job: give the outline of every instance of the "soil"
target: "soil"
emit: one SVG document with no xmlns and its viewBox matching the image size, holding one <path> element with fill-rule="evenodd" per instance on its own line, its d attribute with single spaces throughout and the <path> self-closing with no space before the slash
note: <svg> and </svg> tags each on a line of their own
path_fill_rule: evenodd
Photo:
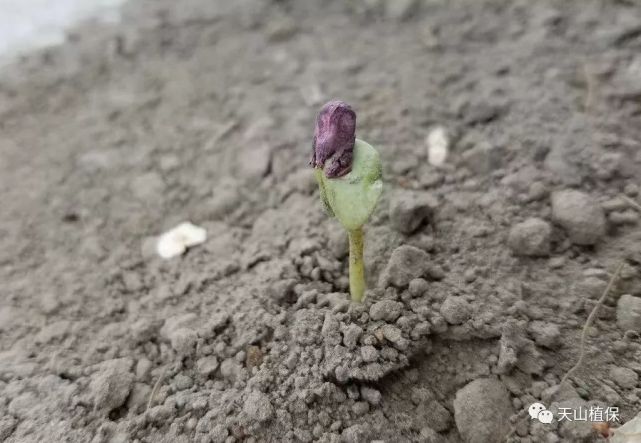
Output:
<svg viewBox="0 0 641 443">
<path fill-rule="evenodd" d="M 588 421 L 541 423 L 528 417 L 527 406 L 538 401 L 554 412 L 561 408 L 618 407 L 622 424 L 641 410 L 641 232 L 639 226 L 641 163 L 641 8 L 633 1 L 322 1 L 130 1 L 120 25 L 87 24 L 74 29 L 65 45 L 25 56 L 2 71 L 0 85 L 0 440 L 10 442 L 232 442 L 236 441 L 405 442 L 587 442 L 600 440 Z M 384 163 L 385 194 L 366 229 L 365 252 L 370 285 L 364 304 L 349 303 L 345 233 L 323 210 L 309 164 L 315 113 L 331 97 L 345 100 L 357 110 L 357 136 L 378 148 Z M 176 259 L 162 260 L 154 251 L 157 236 L 187 219 L 207 230 L 208 240 Z M 622 267 L 587 333 L 584 362 L 561 387 L 560 380 L 579 358 L 582 328 L 620 263 Z M 435 127 L 449 144 L 445 164 L 432 166 L 425 139 Z"/>
</svg>

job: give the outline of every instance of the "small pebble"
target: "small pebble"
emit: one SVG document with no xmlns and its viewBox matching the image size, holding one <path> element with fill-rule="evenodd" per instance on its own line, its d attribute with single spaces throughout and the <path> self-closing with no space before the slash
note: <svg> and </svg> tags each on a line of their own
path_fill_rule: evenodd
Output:
<svg viewBox="0 0 641 443">
<path fill-rule="evenodd" d="M 547 188 L 544 183 L 538 181 L 534 181 L 530 186 L 528 190 L 528 200 L 533 201 L 537 201 L 542 199 L 547 196 L 548 192 Z"/>
<path fill-rule="evenodd" d="M 507 434 L 509 427 L 509 418 L 513 412 L 509 393 L 503 384 L 499 380 L 488 378 L 480 378 L 469 383 L 457 392 L 453 403 L 456 426 L 464 442 L 483 442 L 498 441 L 496 436 L 503 436 Z"/>
<path fill-rule="evenodd" d="M 618 300 L 616 312 L 617 324 L 624 332 L 629 330 L 637 332 L 641 332 L 641 297 L 637 297 L 629 294 L 624 294 Z"/>
<path fill-rule="evenodd" d="M 639 193 L 639 187 L 637 184 L 633 183 L 627 183 L 624 188 L 623 193 L 630 197 L 636 197 Z"/>
<path fill-rule="evenodd" d="M 213 374 L 218 368 L 219 364 L 218 359 L 214 356 L 207 356 L 209 357 L 204 357 L 198 360 L 196 364 L 197 370 L 200 375 L 207 377 Z"/>
<path fill-rule="evenodd" d="M 635 210 L 630 209 L 623 211 L 618 211 L 612 212 L 608 214 L 608 219 L 611 224 L 615 226 L 628 225 L 636 225 L 639 221 L 639 214 Z"/>
<path fill-rule="evenodd" d="M 532 256 L 548 256 L 550 253 L 550 245 L 552 229 L 548 222 L 538 218 L 530 218 L 513 226 L 509 234 L 508 241 L 508 245 L 515 255 Z"/>
<path fill-rule="evenodd" d="M 397 190 L 392 197 L 389 209 L 389 214 L 391 226 L 396 230 L 404 234 L 410 234 L 414 232 L 426 221 L 430 218 L 434 211 L 438 206 L 438 200 L 431 194 L 424 191 L 401 190 Z"/>
<path fill-rule="evenodd" d="M 424 276 L 427 272 L 429 265 L 429 255 L 422 250 L 409 245 L 401 245 L 393 251 L 386 267 L 380 277 L 381 282 L 385 287 L 388 283 L 398 287 L 403 287 L 408 285 L 413 279 Z"/>
<path fill-rule="evenodd" d="M 552 209 L 552 220 L 565 229 L 572 243 L 579 245 L 592 245 L 596 243 L 605 235 L 606 227 L 606 221 L 603 209 L 596 201 L 594 197 L 580 191 L 570 189 L 554 192 L 551 197 Z"/>
<path fill-rule="evenodd" d="M 373 304 L 370 308 L 369 313 L 372 320 L 383 320 L 387 322 L 394 322 L 400 315 L 403 308 L 403 304 L 399 302 L 391 300 L 383 300 Z"/>
<path fill-rule="evenodd" d="M 379 355 L 378 351 L 374 346 L 368 345 L 367 346 L 363 346 L 361 349 L 361 356 L 365 362 L 373 362 L 377 360 Z"/>
<path fill-rule="evenodd" d="M 450 141 L 446 129 L 442 126 L 437 126 L 430 130 L 426 138 L 427 151 L 428 155 L 428 162 L 433 166 L 440 167 L 446 162 L 448 156 Z"/>
<path fill-rule="evenodd" d="M 476 268 L 468 268 L 464 273 L 463 277 L 465 282 L 467 283 L 471 283 L 475 281 L 477 277 L 476 272 Z"/>
<path fill-rule="evenodd" d="M 385 325 L 381 328 L 384 338 L 393 343 L 399 343 L 402 339 L 402 335 L 401 330 L 394 326 L 390 325 Z"/>
<path fill-rule="evenodd" d="M 609 374 L 610 378 L 620 387 L 626 389 L 630 389 L 635 388 L 639 380 L 637 373 L 631 369 L 623 367 L 613 366 L 610 369 Z"/>
<path fill-rule="evenodd" d="M 183 222 L 160 236 L 158 240 L 156 248 L 158 255 L 164 259 L 169 259 L 183 254 L 189 248 L 205 242 L 207 238 L 206 230 L 189 222 Z"/>
<path fill-rule="evenodd" d="M 417 278 L 410 281 L 408 288 L 410 294 L 414 297 L 419 297 L 423 295 L 428 291 L 429 285 L 427 281 L 421 278 Z"/>
<path fill-rule="evenodd" d="M 343 342 L 345 346 L 349 349 L 353 349 L 356 347 L 357 343 L 363 332 L 363 329 L 357 325 L 351 324 L 343 329 Z"/>
<path fill-rule="evenodd" d="M 359 416 L 363 415 L 369 411 L 369 403 L 366 401 L 356 401 L 352 407 L 352 411 L 353 411 L 355 415 Z"/>
<path fill-rule="evenodd" d="M 382 397 L 381 392 L 373 388 L 363 385 L 360 389 L 361 397 L 368 402 L 373 405 L 378 405 L 380 402 Z"/>
<path fill-rule="evenodd" d="M 552 349 L 555 349 L 559 347 L 561 343 L 561 334 L 558 325 L 551 323 L 540 321 L 533 321 L 528 326 L 528 330 L 538 345 Z"/>
<path fill-rule="evenodd" d="M 174 379 L 174 384 L 175 388 L 179 391 L 188 389 L 192 387 L 194 383 L 191 377 L 188 376 L 183 374 L 178 374 Z"/>
<path fill-rule="evenodd" d="M 463 323 L 471 317 L 472 312 L 471 307 L 467 301 L 463 297 L 449 295 L 441 305 L 440 312 L 447 322 L 455 325 Z"/>
<path fill-rule="evenodd" d="M 243 410 L 247 415 L 250 418 L 259 422 L 264 422 L 270 419 L 274 414 L 274 410 L 266 394 L 258 391 L 252 391 L 247 397 L 245 401 Z"/>
<path fill-rule="evenodd" d="M 548 263 L 551 269 L 558 269 L 562 268 L 565 264 L 567 259 L 563 256 L 557 256 L 559 257 L 554 257 L 550 259 Z"/>
</svg>

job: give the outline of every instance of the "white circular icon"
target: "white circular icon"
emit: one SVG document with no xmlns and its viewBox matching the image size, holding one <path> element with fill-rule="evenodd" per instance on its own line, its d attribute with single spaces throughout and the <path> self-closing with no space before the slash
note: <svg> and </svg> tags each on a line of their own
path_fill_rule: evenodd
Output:
<svg viewBox="0 0 641 443">
<path fill-rule="evenodd" d="M 537 417 L 540 422 L 544 424 L 549 424 L 551 423 L 553 419 L 553 415 L 551 411 L 547 410 L 542 410 L 544 411 L 540 411 Z"/>
<path fill-rule="evenodd" d="M 534 403 L 528 408 L 528 412 L 532 420 L 538 418 L 539 413 L 546 410 L 546 408 L 543 404 L 539 403 Z"/>
</svg>

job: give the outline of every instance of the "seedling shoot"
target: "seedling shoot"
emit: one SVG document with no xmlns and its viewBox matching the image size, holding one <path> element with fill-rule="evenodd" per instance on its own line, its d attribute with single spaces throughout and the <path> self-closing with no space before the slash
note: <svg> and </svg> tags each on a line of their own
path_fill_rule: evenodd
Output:
<svg viewBox="0 0 641 443">
<path fill-rule="evenodd" d="M 355 138 L 356 115 L 352 108 L 345 102 L 334 100 L 324 104 L 317 117 L 313 141 L 313 154 L 310 163 L 315 169 L 315 175 L 319 184 L 321 200 L 327 212 L 336 218 L 347 231 L 349 240 L 349 285 L 352 300 L 358 302 L 363 300 L 366 287 L 363 253 L 364 247 L 364 239 L 363 226 L 374 210 L 382 192 L 382 167 L 379 154 L 372 146 L 361 140 Z"/>
</svg>

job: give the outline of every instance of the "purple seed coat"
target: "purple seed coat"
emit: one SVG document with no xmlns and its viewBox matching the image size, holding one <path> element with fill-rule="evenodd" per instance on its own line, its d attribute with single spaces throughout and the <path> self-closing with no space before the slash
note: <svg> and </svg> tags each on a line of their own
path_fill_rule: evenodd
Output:
<svg viewBox="0 0 641 443">
<path fill-rule="evenodd" d="M 321 109 L 316 120 L 313 144 L 313 154 L 310 163 L 313 167 L 324 169 L 325 175 L 329 178 L 335 178 L 345 175 L 351 171 L 355 138 L 356 114 L 347 103 L 338 100 L 334 100 L 325 104 Z"/>
</svg>

